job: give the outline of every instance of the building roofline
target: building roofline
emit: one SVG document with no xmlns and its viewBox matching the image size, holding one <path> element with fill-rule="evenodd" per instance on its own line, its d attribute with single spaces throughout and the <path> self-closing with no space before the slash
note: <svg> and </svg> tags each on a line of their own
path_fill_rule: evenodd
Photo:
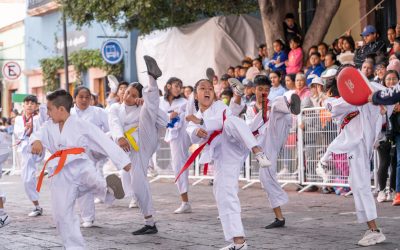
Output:
<svg viewBox="0 0 400 250">
<path fill-rule="evenodd" d="M 2 33 L 6 31 L 11 30 L 15 28 L 20 27 L 24 25 L 24 20 L 20 20 L 20 21 L 15 22 L 5 26 L 1 27 L 0 28 L 0 33 Z"/>
<path fill-rule="evenodd" d="M 48 3 L 35 8 L 29 9 L 27 10 L 27 14 L 30 16 L 39 16 L 51 13 L 57 11 L 61 5 L 59 4 L 55 1 L 52 1 Z"/>
</svg>

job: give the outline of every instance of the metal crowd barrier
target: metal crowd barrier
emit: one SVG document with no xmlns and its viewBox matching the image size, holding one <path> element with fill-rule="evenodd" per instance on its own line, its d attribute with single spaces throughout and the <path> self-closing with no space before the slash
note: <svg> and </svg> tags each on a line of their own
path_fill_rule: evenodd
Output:
<svg viewBox="0 0 400 250">
<path fill-rule="evenodd" d="M 304 108 L 298 116 L 293 116 L 293 123 L 287 140 L 285 144 L 282 148 L 278 159 L 277 174 L 278 180 L 283 187 L 289 184 L 303 185 L 299 192 L 302 192 L 314 185 L 319 186 L 344 187 L 349 187 L 348 179 L 349 175 L 349 167 L 347 159 L 345 155 L 334 155 L 332 160 L 324 170 L 324 175 L 317 174 L 317 168 L 319 160 L 325 152 L 330 143 L 335 139 L 339 132 L 338 126 L 331 118 L 329 111 L 324 108 Z M 158 176 L 153 181 L 163 178 L 175 178 L 174 174 L 170 165 L 170 149 L 168 143 L 165 143 L 162 136 L 164 134 L 162 131 L 160 138 L 160 147 L 156 154 Z M 246 183 L 241 189 L 245 189 L 256 183 L 259 183 L 259 168 L 257 163 L 250 153 L 241 171 L 239 181 Z M 203 175 L 203 166 L 196 161 L 189 170 L 189 178 L 197 180 L 191 185 L 196 185 L 204 180 L 213 179 L 212 164 L 209 165 L 208 176 Z M 374 172 L 374 180 L 376 179 L 377 167 L 377 155 L 375 152 L 374 160 L 371 164 L 371 168 Z"/>
</svg>

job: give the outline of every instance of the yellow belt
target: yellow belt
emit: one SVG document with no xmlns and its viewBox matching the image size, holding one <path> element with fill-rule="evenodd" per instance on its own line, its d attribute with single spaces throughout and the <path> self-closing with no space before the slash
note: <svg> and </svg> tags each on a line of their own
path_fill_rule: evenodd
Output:
<svg viewBox="0 0 400 250">
<path fill-rule="evenodd" d="M 139 147 L 134 138 L 131 134 L 137 130 L 137 127 L 132 127 L 131 129 L 127 130 L 124 134 L 127 139 L 132 147 L 135 151 L 139 151 Z"/>
</svg>

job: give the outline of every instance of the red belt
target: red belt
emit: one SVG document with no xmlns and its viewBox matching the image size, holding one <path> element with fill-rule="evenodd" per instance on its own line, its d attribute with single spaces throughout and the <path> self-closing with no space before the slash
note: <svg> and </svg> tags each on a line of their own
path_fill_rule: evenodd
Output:
<svg viewBox="0 0 400 250">
<path fill-rule="evenodd" d="M 85 152 L 85 148 L 69 148 L 71 149 L 66 149 L 57 151 L 48 158 L 43 167 L 39 176 L 36 190 L 38 191 L 36 192 L 40 192 L 41 186 L 42 184 L 47 163 L 51 160 L 56 158 L 60 158 L 60 159 L 56 168 L 54 172 L 49 178 L 52 177 L 60 172 L 64 166 L 66 160 L 68 155 L 72 154 L 76 155 Z"/>
<path fill-rule="evenodd" d="M 358 115 L 359 115 L 359 111 L 356 111 L 352 112 L 346 115 L 344 119 L 343 120 L 342 124 L 341 124 L 340 128 L 342 131 L 344 127 L 354 118 Z"/>
<path fill-rule="evenodd" d="M 177 177 L 176 176 L 175 182 L 178 180 L 182 173 L 188 169 L 207 144 L 209 145 L 216 137 L 222 133 L 223 129 L 223 126 L 222 128 L 221 130 L 214 131 L 206 142 L 201 145 L 200 146 L 200 147 L 196 149 L 188 159 L 184 166 L 183 167 L 180 171 Z M 208 167 L 208 163 L 207 163 L 205 164 L 204 165 L 203 174 L 206 175 L 207 175 Z M 223 113 L 223 125 L 226 119 L 226 110 L 224 110 Z"/>
</svg>

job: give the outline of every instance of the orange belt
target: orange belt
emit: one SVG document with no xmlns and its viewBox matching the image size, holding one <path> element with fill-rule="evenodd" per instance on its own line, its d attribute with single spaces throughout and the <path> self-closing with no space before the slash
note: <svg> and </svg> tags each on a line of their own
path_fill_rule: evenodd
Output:
<svg viewBox="0 0 400 250">
<path fill-rule="evenodd" d="M 52 177 L 60 172 L 64 166 L 65 162 L 67 158 L 67 155 L 72 154 L 77 155 L 85 152 L 85 148 L 69 148 L 71 149 L 66 149 L 57 151 L 48 158 L 44 165 L 43 169 L 42 169 L 38 179 L 37 188 L 36 187 L 37 192 L 40 192 L 41 186 L 42 184 L 47 163 L 51 160 L 56 158 L 60 158 L 60 159 L 56 168 L 54 172 L 49 178 Z"/>
</svg>

